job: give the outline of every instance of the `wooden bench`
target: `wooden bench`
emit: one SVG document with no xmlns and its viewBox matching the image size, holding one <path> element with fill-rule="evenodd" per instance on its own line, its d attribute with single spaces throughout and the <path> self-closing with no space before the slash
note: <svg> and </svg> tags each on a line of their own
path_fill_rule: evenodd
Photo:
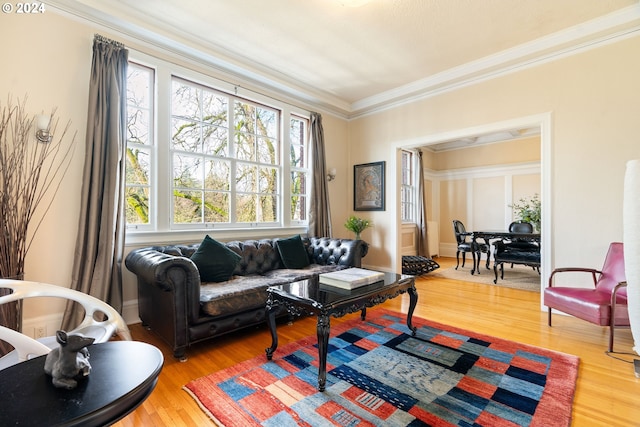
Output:
<svg viewBox="0 0 640 427">
<path fill-rule="evenodd" d="M 529 266 L 540 272 L 540 250 L 522 250 L 509 248 L 501 241 L 497 241 L 493 243 L 495 247 L 494 258 L 494 274 L 495 276 L 494 283 L 497 284 L 498 276 L 498 267 L 500 267 L 500 278 L 504 280 L 504 263 L 511 264 L 517 264 Z"/>
<path fill-rule="evenodd" d="M 431 259 L 421 256 L 402 256 L 402 274 L 418 276 L 426 274 L 440 267 L 438 263 Z"/>
</svg>

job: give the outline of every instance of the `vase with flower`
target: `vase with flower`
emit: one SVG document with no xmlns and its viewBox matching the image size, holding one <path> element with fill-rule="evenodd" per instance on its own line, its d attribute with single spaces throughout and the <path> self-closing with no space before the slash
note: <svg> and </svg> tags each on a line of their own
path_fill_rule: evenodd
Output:
<svg viewBox="0 0 640 427">
<path fill-rule="evenodd" d="M 360 218 L 352 215 L 347 220 L 344 225 L 346 229 L 356 234 L 355 235 L 355 239 L 360 241 L 361 237 L 361 232 L 367 228 L 373 225 L 371 221 L 367 219 Z"/>
</svg>

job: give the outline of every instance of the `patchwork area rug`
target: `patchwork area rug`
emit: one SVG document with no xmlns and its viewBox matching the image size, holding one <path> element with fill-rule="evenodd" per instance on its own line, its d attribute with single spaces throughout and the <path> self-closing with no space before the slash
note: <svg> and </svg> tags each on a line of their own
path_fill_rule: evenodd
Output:
<svg viewBox="0 0 640 427">
<path fill-rule="evenodd" d="M 222 426 L 380 426 L 492 426 L 569 426 L 579 361 L 577 357 L 463 330 L 414 317 L 413 324 L 419 328 L 416 337 L 411 337 L 403 314 L 378 308 L 369 310 L 365 321 L 355 318 L 332 328 L 327 363 L 327 388 L 325 392 L 317 392 L 317 349 L 315 335 L 277 349 L 271 362 L 263 355 L 190 382 L 184 387 L 215 422 Z"/>
<path fill-rule="evenodd" d="M 506 264 L 504 268 L 504 279 L 500 279 L 500 271 L 498 271 L 498 279 L 497 284 L 492 283 L 495 278 L 492 263 L 490 269 L 486 269 L 483 260 L 481 274 L 470 275 L 471 263 L 467 262 L 464 268 L 461 267 L 457 270 L 453 267 L 436 271 L 428 275 L 447 279 L 460 280 L 470 282 L 480 283 L 493 286 L 500 286 L 536 292 L 540 292 L 541 276 L 530 267 L 517 265 L 512 268 Z"/>
</svg>

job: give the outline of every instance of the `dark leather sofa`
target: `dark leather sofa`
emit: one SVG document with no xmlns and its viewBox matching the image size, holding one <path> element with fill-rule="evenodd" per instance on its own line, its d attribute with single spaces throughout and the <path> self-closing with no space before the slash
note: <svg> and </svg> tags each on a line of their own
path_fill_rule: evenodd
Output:
<svg viewBox="0 0 640 427">
<path fill-rule="evenodd" d="M 301 280 L 321 273 L 349 267 L 361 267 L 361 260 L 368 252 L 368 244 L 361 240 L 303 237 L 302 241 L 310 263 L 308 267 L 297 269 L 286 269 L 276 245 L 279 239 L 246 240 L 223 243 L 227 247 L 242 257 L 229 280 L 222 282 L 201 282 L 199 271 L 191 257 L 201 244 L 142 247 L 129 253 L 125 261 L 126 267 L 137 276 L 139 316 L 143 325 L 157 334 L 170 345 L 175 357 L 184 360 L 187 348 L 192 344 L 265 322 L 266 289 L 270 286 Z M 283 309 L 279 316 L 287 314 Z"/>
</svg>

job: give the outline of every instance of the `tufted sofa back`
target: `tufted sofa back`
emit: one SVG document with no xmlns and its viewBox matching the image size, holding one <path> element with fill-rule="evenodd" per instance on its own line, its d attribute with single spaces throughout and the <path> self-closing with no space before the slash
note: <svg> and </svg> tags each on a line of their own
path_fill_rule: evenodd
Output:
<svg viewBox="0 0 640 427">
<path fill-rule="evenodd" d="M 227 247 L 239 254 L 242 258 L 236 267 L 233 273 L 235 275 L 262 274 L 275 269 L 283 268 L 283 266 L 280 255 L 274 244 L 275 239 L 263 239 L 259 240 L 235 241 L 226 243 Z"/>
<path fill-rule="evenodd" d="M 339 239 L 324 237 L 313 237 L 309 238 L 304 238 L 302 242 L 306 245 L 308 255 L 312 263 L 323 265 L 340 265 L 361 267 L 361 258 L 367 254 L 368 250 L 368 244 L 360 240 Z"/>
<path fill-rule="evenodd" d="M 324 237 L 302 237 L 311 264 L 330 265 L 361 266 L 361 259 L 368 253 L 368 246 L 365 242 L 360 240 L 340 239 Z M 233 241 L 225 243 L 227 247 L 239 254 L 242 258 L 233 273 L 235 275 L 263 274 L 271 270 L 284 268 L 276 243 L 278 239 L 269 239 L 238 241 Z M 154 250 L 170 255 L 190 258 L 199 247 L 199 243 L 186 245 L 153 246 Z"/>
</svg>

